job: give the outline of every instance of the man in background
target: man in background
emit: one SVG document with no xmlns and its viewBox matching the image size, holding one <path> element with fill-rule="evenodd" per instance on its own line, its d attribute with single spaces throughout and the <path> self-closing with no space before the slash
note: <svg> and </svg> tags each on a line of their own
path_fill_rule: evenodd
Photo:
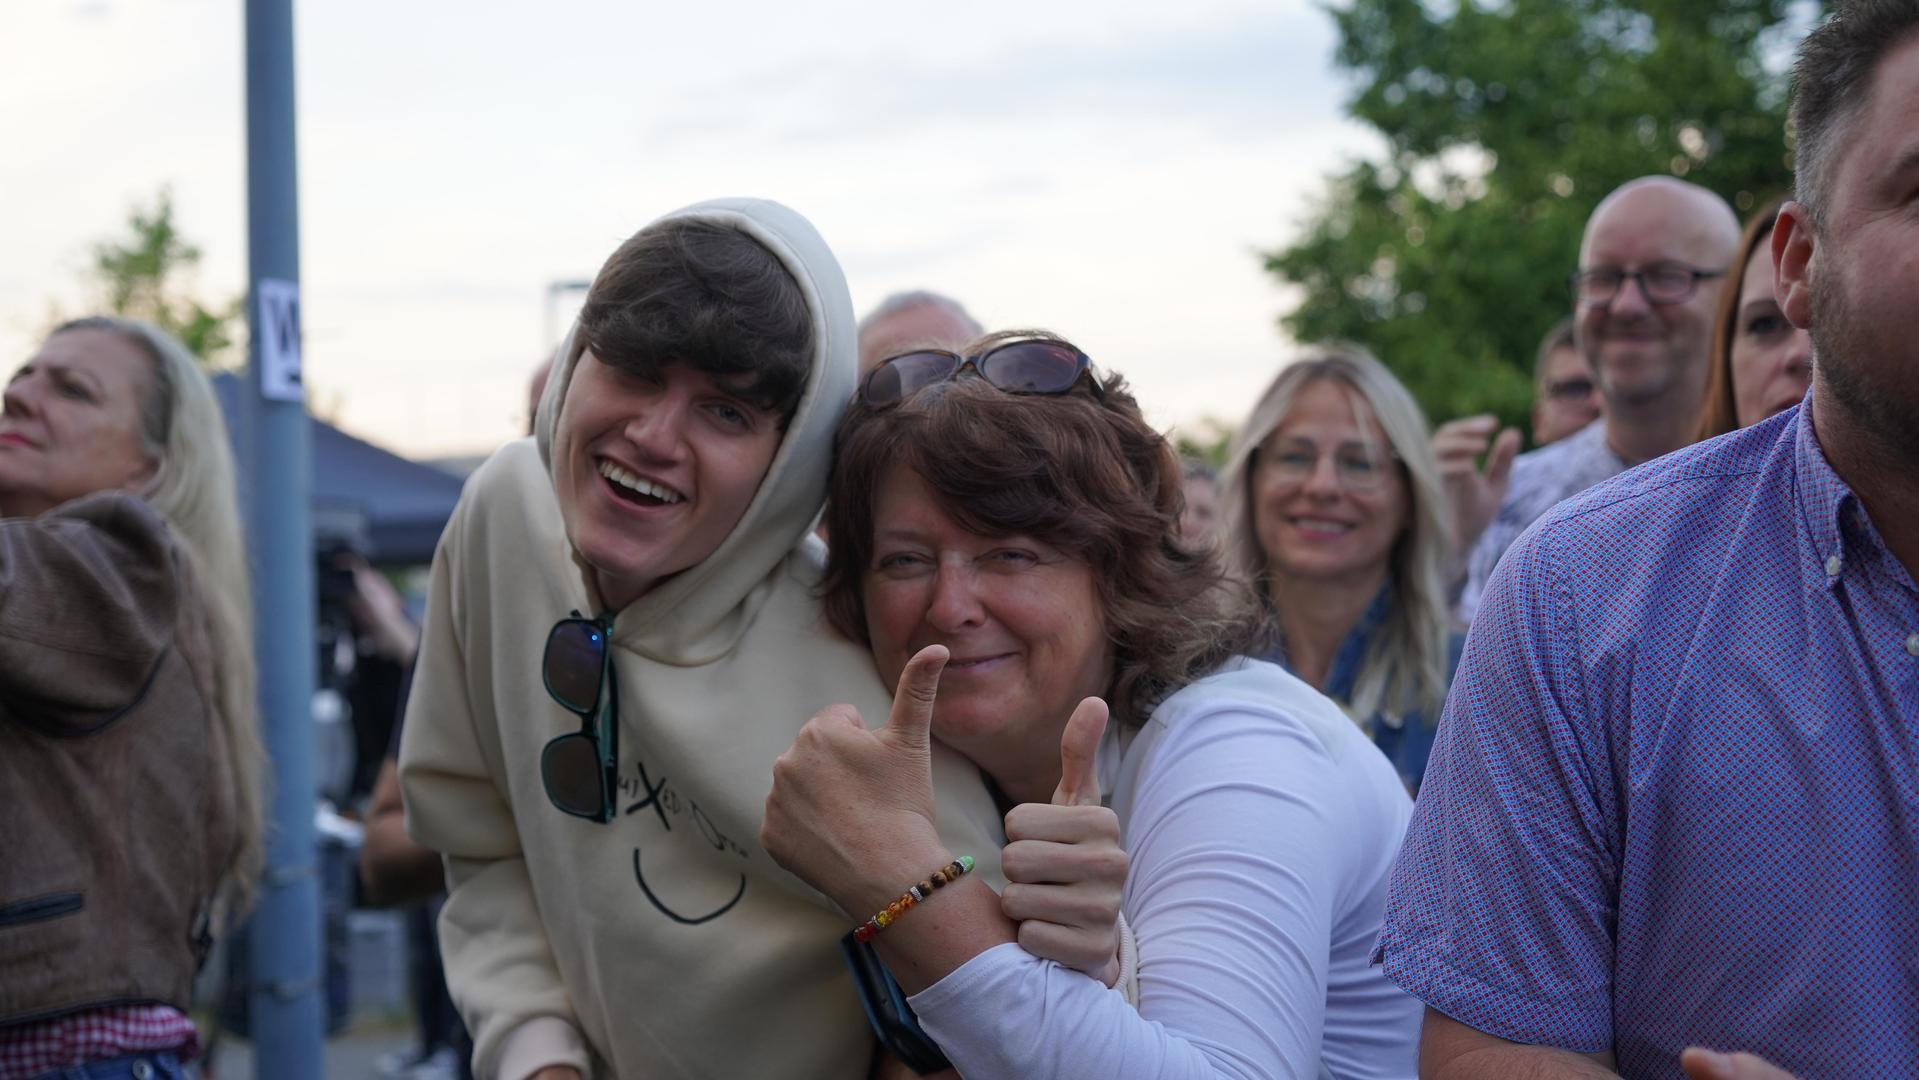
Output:
<svg viewBox="0 0 1919 1080">
<path fill-rule="evenodd" d="M 1587 221 L 1578 268 L 1571 280 L 1574 303 L 1574 340 L 1597 384 L 1604 403 L 1602 419 L 1559 441 L 1516 458 L 1499 508 L 1470 552 L 1457 615 L 1470 623 L 1492 572 L 1509 545 L 1551 506 L 1631 467 L 1690 444 L 1695 433 L 1708 373 L 1714 287 L 1737 250 L 1741 229 L 1725 200 L 1704 188 L 1664 175 L 1630 180 L 1604 198 Z M 1458 478 L 1461 487 L 1478 487 L 1467 499 L 1491 504 L 1500 477 L 1491 467 L 1483 474 Z"/>
<path fill-rule="evenodd" d="M 1449 421 L 1437 427 L 1433 439 L 1435 455 L 1453 509 L 1456 549 L 1460 554 L 1452 580 L 1455 589 L 1464 584 L 1465 558 L 1504 500 L 1512 463 L 1519 450 L 1520 436 L 1516 427 L 1500 431 L 1498 418 L 1488 413 Z M 1580 431 L 1600 417 L 1603 403 L 1589 368 L 1574 343 L 1572 318 L 1566 317 L 1550 328 L 1540 342 L 1535 359 L 1535 399 L 1531 410 L 1534 448 L 1542 447 Z"/>
<path fill-rule="evenodd" d="M 1535 363 L 1535 397 L 1532 409 L 1532 429 L 1534 448 L 1542 447 L 1572 435 L 1601 417 L 1603 402 L 1591 370 L 1577 348 L 1574 338 L 1573 319 L 1569 316 L 1555 324 L 1541 340 Z"/>
<path fill-rule="evenodd" d="M 956 351 L 983 333 L 983 327 L 955 300 L 932 291 L 915 290 L 891 294 L 860 321 L 857 330 L 860 380 L 884 359 L 918 347 L 934 347 Z"/>
</svg>

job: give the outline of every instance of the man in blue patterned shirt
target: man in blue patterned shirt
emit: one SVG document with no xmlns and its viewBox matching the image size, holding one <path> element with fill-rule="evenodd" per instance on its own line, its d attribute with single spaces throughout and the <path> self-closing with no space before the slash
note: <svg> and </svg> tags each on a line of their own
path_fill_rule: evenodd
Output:
<svg viewBox="0 0 1919 1080">
<path fill-rule="evenodd" d="M 1911 1077 L 1919 1074 L 1919 554 L 1919 156 L 1919 0 L 1838 0 L 1837 14 L 1803 43 L 1796 76 L 1797 199 L 1782 211 L 1772 242 L 1782 311 L 1815 340 L 1817 373 L 1805 404 L 1762 423 L 1634 469 L 1558 506 L 1518 539 L 1493 577 L 1468 642 L 1393 885 L 1377 955 L 1390 978 L 1428 1003 L 1420 1066 L 1425 1077 L 1780 1077 Z"/>
</svg>

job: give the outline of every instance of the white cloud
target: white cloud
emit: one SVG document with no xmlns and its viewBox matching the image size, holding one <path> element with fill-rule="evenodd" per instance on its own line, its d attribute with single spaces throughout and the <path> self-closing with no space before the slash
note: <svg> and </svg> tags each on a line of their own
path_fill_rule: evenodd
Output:
<svg viewBox="0 0 1919 1080">
<path fill-rule="evenodd" d="M 1241 410 L 1284 353 L 1273 323 L 1283 298 L 1252 252 L 1281 240 L 1324 173 L 1373 140 L 1338 117 L 1340 86 L 1329 73 L 1332 28 L 1310 4 L 1197 3 L 1126 10 L 1092 2 L 902 6 L 841 0 L 800 5 L 401 4 L 340 0 L 298 9 L 302 259 L 310 381 L 352 430 L 411 453 L 485 447 L 517 430 L 525 378 L 545 347 L 546 284 L 589 275 L 621 239 L 661 211 L 720 194 L 767 194 L 807 212 L 840 254 L 860 307 L 909 285 L 950 291 L 991 322 L 1056 327 L 1133 379 L 1151 416 L 1166 423 Z M 128 206 L 170 183 L 183 227 L 207 252 L 202 291 L 227 296 L 244 288 L 245 206 L 240 10 L 224 0 L 77 7 L 28 2 L 0 13 L 0 36 L 24 62 L 0 64 L 0 99 L 14 103 L 0 181 L 0 354 L 24 357 L 50 297 L 78 304 L 74 283 L 89 241 L 116 234 Z"/>
</svg>

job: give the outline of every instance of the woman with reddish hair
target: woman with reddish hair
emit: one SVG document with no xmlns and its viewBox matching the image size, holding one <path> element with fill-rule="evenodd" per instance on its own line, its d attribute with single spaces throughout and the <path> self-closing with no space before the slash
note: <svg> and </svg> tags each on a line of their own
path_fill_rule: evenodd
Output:
<svg viewBox="0 0 1919 1080">
<path fill-rule="evenodd" d="M 885 726 L 869 731 L 850 708 L 816 714 L 776 766 L 761 840 L 773 857 L 851 914 L 906 991 L 923 1027 L 962 1075 L 1045 1077 L 1215 1076 L 1412 1077 L 1419 1007 L 1368 966 L 1391 866 L 1411 805 L 1390 764 L 1338 707 L 1276 665 L 1246 658 L 1260 648 L 1261 620 L 1250 595 L 1226 576 L 1213 548 L 1181 539 L 1181 465 L 1170 445 L 1146 423 L 1120 376 L 1099 377 L 1082 351 L 1049 334 L 990 335 L 959 354 L 927 350 L 886 359 L 868 378 L 838 432 L 827 523 L 833 542 L 824 589 L 831 624 L 868 647 L 896 702 Z M 1130 862 L 1116 906 L 1136 937 L 1136 1007 L 1122 994 L 1019 948 L 1045 926 L 1008 920 L 1100 871 L 1097 837 L 1108 828 L 1122 837 Z M 995 899 L 937 839 L 927 761 L 930 737 L 977 763 L 1007 812 L 1007 894 Z M 1034 883 L 1020 868 L 1047 859 L 1054 872 Z"/>
<path fill-rule="evenodd" d="M 1811 383 L 1812 349 L 1810 334 L 1787 321 L 1774 295 L 1774 271 L 1770 240 L 1782 199 L 1774 199 L 1762 205 L 1747 222 L 1736 257 L 1732 260 L 1715 308 L 1708 383 L 1698 436 L 1702 440 L 1747 427 L 1799 403 Z"/>
</svg>

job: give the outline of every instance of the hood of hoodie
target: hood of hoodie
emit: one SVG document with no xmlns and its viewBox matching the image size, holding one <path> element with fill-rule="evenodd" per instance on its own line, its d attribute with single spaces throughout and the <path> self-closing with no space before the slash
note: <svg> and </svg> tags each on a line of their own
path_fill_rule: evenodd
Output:
<svg viewBox="0 0 1919 1080">
<path fill-rule="evenodd" d="M 805 543 L 825 499 L 835 428 L 855 389 L 857 370 L 855 327 L 850 297 L 841 268 L 819 234 L 802 215 L 778 203 L 761 199 L 733 198 L 701 202 L 660 217 L 657 221 L 694 219 L 741 231 L 779 258 L 804 294 L 814 329 L 814 355 L 799 404 L 757 492 L 733 530 L 703 561 L 662 581 L 617 614 L 613 637 L 618 644 L 660 662 L 681 665 L 705 664 L 731 650 L 747 627 L 787 560 Z M 550 484 L 553 478 L 552 446 L 563 401 L 584 346 L 576 321 L 561 348 L 540 403 L 536 425 L 536 441 Z M 575 547 L 572 558 L 584 578 L 588 569 Z"/>
</svg>

